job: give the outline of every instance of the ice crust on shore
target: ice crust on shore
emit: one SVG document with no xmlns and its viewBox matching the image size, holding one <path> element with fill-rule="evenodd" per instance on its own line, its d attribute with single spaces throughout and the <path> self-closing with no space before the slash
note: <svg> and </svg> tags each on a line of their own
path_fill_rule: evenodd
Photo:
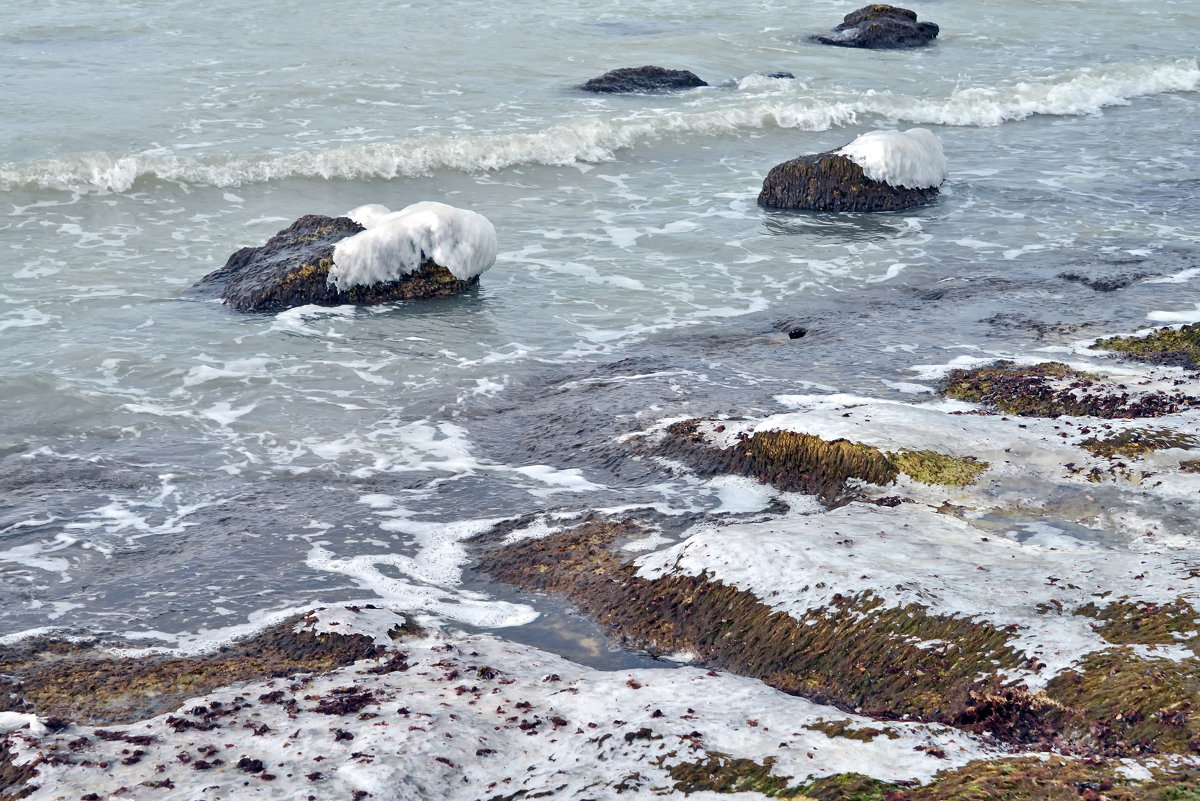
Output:
<svg viewBox="0 0 1200 801">
<path fill-rule="evenodd" d="M 478 213 L 436 202 L 422 201 L 392 213 L 380 204 L 369 204 L 350 211 L 348 215 L 366 229 L 337 243 L 333 255 L 333 267 L 329 270 L 328 282 L 343 291 L 353 287 L 395 281 L 418 270 L 425 261 L 431 260 L 448 269 L 459 281 L 466 281 L 481 274 L 494 264 L 497 251 L 496 232 L 491 222 Z"/>
<path fill-rule="evenodd" d="M 836 152 L 859 165 L 869 179 L 897 187 L 916 189 L 937 187 L 945 181 L 948 175 L 948 167 L 941 143 L 932 132 L 924 128 L 911 128 L 905 131 L 893 130 L 877 130 L 863 134 L 846 146 Z"/>
<path fill-rule="evenodd" d="M 128 725 L 104 727 L 110 733 L 153 738 L 137 745 L 78 726 L 52 735 L 23 731 L 9 735 L 17 765 L 56 753 L 63 757 L 39 762 L 32 799 L 77 798 L 89 792 L 105 798 L 124 786 L 123 799 L 182 798 L 348 798 L 363 790 L 384 801 L 467 799 L 553 790 L 557 797 L 611 797 L 618 781 L 635 782 L 638 797 L 670 793 L 669 765 L 704 760 L 710 751 L 757 761 L 775 756 L 774 773 L 798 780 L 856 770 L 884 780 L 928 780 L 936 771 L 1003 754 L 971 735 L 942 726 L 897 722 L 886 724 L 892 735 L 863 740 L 829 736 L 806 725 L 846 721 L 853 729 L 877 725 L 874 721 L 778 692 L 757 681 L 696 668 L 602 671 L 586 668 L 529 646 L 507 643 L 490 635 L 438 634 L 397 645 L 403 661 L 390 661 L 395 652 L 322 675 L 303 675 L 239 685 L 187 701 L 175 713 Z M 702 790 L 689 797 L 714 800 L 728 796 Z"/>
</svg>

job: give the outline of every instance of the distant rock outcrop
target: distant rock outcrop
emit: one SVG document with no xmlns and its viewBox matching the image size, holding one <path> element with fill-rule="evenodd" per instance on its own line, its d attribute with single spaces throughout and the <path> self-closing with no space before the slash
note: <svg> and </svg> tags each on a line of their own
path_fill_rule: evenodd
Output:
<svg viewBox="0 0 1200 801">
<path fill-rule="evenodd" d="M 303 305 L 373 304 L 401 300 L 443 297 L 459 293 L 477 283 L 478 277 L 495 259 L 495 238 L 490 223 L 478 215 L 438 204 L 426 203 L 409 207 L 435 217 L 433 227 L 458 219 L 453 215 L 468 215 L 483 221 L 467 220 L 483 230 L 482 241 L 490 234 L 490 261 L 486 252 L 479 255 L 480 269 L 451 268 L 433 261 L 438 242 L 429 243 L 428 229 L 412 236 L 412 219 L 425 222 L 421 217 L 403 212 L 364 219 L 365 227 L 349 217 L 305 215 L 258 247 L 245 247 L 232 254 L 222 268 L 204 277 L 184 294 L 189 297 L 218 297 L 238 311 L 276 311 Z M 335 248 L 370 230 L 370 239 L 363 246 L 347 250 L 348 267 L 355 277 L 348 281 L 339 278 L 348 268 L 335 269 Z M 451 235 L 461 233 L 461 229 L 451 229 Z"/>
<path fill-rule="evenodd" d="M 820 43 L 833 46 L 876 49 L 898 49 L 924 46 L 933 41 L 939 34 L 939 26 L 931 22 L 918 22 L 914 11 L 885 4 L 871 4 L 846 15 L 843 22 L 830 33 L 814 35 L 813 39 Z"/>
<path fill-rule="evenodd" d="M 773 167 L 765 179 L 757 202 L 764 207 L 802 210 L 871 212 L 904 210 L 928 202 L 939 194 L 938 187 L 946 178 L 946 162 L 940 143 L 929 130 L 916 128 L 905 131 L 876 131 L 865 134 L 840 150 L 801 156 Z"/>
<path fill-rule="evenodd" d="M 624 68 L 613 70 L 597 78 L 591 79 L 580 87 L 586 91 L 601 93 L 661 93 L 685 90 L 710 85 L 688 70 L 673 70 L 655 66 L 644 66 L 636 68 Z"/>
</svg>

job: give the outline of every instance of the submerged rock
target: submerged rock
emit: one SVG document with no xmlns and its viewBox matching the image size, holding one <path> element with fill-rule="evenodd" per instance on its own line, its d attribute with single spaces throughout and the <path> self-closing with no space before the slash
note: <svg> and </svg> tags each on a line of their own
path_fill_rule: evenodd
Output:
<svg viewBox="0 0 1200 801">
<path fill-rule="evenodd" d="M 929 44 L 939 35 L 940 27 L 929 21 L 918 22 L 914 11 L 885 4 L 871 4 L 846 15 L 843 22 L 828 34 L 818 34 L 812 38 L 822 44 L 835 46 L 874 49 L 896 49 L 918 47 Z"/>
<path fill-rule="evenodd" d="M 947 175 L 946 161 L 940 142 L 927 129 L 915 128 L 907 131 L 873 131 L 863 135 L 840 150 L 802 156 L 775 166 L 766 177 L 757 202 L 764 207 L 824 211 L 848 211 L 865 212 L 902 210 L 921 205 L 936 198 Z"/>
<path fill-rule="evenodd" d="M 660 93 L 678 91 L 710 85 L 688 70 L 675 70 L 649 65 L 636 68 L 622 68 L 610 71 L 599 77 L 591 79 L 581 86 L 582 90 L 600 93 Z"/>
<path fill-rule="evenodd" d="M 394 214 L 377 205 L 362 207 L 341 218 L 306 214 L 259 247 L 246 247 L 234 253 L 222 268 L 202 278 L 185 295 L 193 297 L 218 297 L 238 311 L 275 311 L 302 305 L 374 304 L 392 301 L 451 296 L 469 289 L 495 260 L 495 233 L 489 221 L 477 214 L 437 203 L 417 203 Z"/>
</svg>

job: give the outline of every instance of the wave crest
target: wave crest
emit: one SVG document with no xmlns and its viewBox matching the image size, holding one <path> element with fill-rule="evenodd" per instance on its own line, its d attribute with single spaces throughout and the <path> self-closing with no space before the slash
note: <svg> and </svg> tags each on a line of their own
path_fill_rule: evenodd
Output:
<svg viewBox="0 0 1200 801">
<path fill-rule="evenodd" d="M 320 150 L 266 155 L 78 154 L 49 161 L 0 164 L 0 188 L 7 191 L 24 186 L 70 190 L 126 192 L 140 180 L 163 180 L 228 188 L 289 178 L 360 179 L 422 176 L 441 170 L 487 172 L 523 164 L 564 165 L 614 160 L 616 152 L 647 141 L 680 136 L 720 136 L 768 126 L 816 131 L 857 124 L 861 116 L 919 125 L 992 126 L 1037 115 L 1087 115 L 1113 105 L 1124 105 L 1138 97 L 1200 88 L 1200 66 L 1193 60 L 1135 62 L 1080 69 L 1040 81 L 1023 81 L 1005 86 L 960 89 L 937 99 L 878 92 L 814 96 L 799 82 L 775 82 L 776 92 L 713 94 L 688 109 L 664 112 L 657 109 L 621 118 L 579 117 L 530 133 L 425 137 L 332 147 Z"/>
</svg>

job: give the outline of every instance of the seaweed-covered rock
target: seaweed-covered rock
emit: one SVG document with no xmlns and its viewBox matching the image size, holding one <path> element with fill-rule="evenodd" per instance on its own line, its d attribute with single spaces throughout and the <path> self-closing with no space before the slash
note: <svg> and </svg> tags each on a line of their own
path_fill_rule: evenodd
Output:
<svg viewBox="0 0 1200 801">
<path fill-rule="evenodd" d="M 437 263 L 423 251 L 419 268 L 380 280 L 371 280 L 349 285 L 336 282 L 332 276 L 335 248 L 342 242 L 365 232 L 367 228 L 350 218 L 306 215 L 275 235 L 264 246 L 243 248 L 232 254 L 222 268 L 204 277 L 186 292 L 187 297 L 218 297 L 238 311 L 275 311 L 307 304 L 330 306 L 346 304 L 372 304 L 401 300 L 443 297 L 463 292 L 477 282 L 477 273 L 461 280 L 447 267 Z"/>
<path fill-rule="evenodd" d="M 1107 419 L 1160 417 L 1200 406 L 1200 396 L 1190 394 L 1173 381 L 1169 383 L 1144 381 L 1137 388 L 1097 374 L 1081 372 L 1059 362 L 1049 362 L 1033 365 L 1021 365 L 1002 359 L 988 366 L 950 371 L 941 382 L 941 390 L 947 397 L 990 406 L 1003 413 L 1031 417 L 1089 416 Z"/>
<path fill-rule="evenodd" d="M 764 207 L 824 211 L 849 211 L 864 212 L 904 210 L 935 199 L 946 176 L 946 161 L 940 143 L 927 129 L 914 128 L 907 131 L 875 131 L 862 135 L 841 150 L 802 156 L 775 166 L 766 177 L 757 202 Z"/>
<path fill-rule="evenodd" d="M 918 22 L 916 13 L 910 10 L 885 4 L 871 4 L 846 15 L 843 22 L 828 34 L 818 34 L 812 38 L 818 43 L 835 46 L 874 49 L 898 49 L 924 46 L 932 42 L 939 34 L 939 25 L 926 21 Z"/>
<path fill-rule="evenodd" d="M 678 91 L 710 85 L 688 70 L 675 70 L 649 65 L 636 68 L 622 68 L 610 71 L 599 77 L 589 80 L 581 86 L 582 90 L 600 93 L 660 93 Z"/>
<path fill-rule="evenodd" d="M 1129 359 L 1181 367 L 1191 370 L 1200 369 L 1200 322 L 1180 327 L 1163 327 L 1143 336 L 1117 336 L 1097 340 L 1091 347 L 1114 351 Z"/>
</svg>

